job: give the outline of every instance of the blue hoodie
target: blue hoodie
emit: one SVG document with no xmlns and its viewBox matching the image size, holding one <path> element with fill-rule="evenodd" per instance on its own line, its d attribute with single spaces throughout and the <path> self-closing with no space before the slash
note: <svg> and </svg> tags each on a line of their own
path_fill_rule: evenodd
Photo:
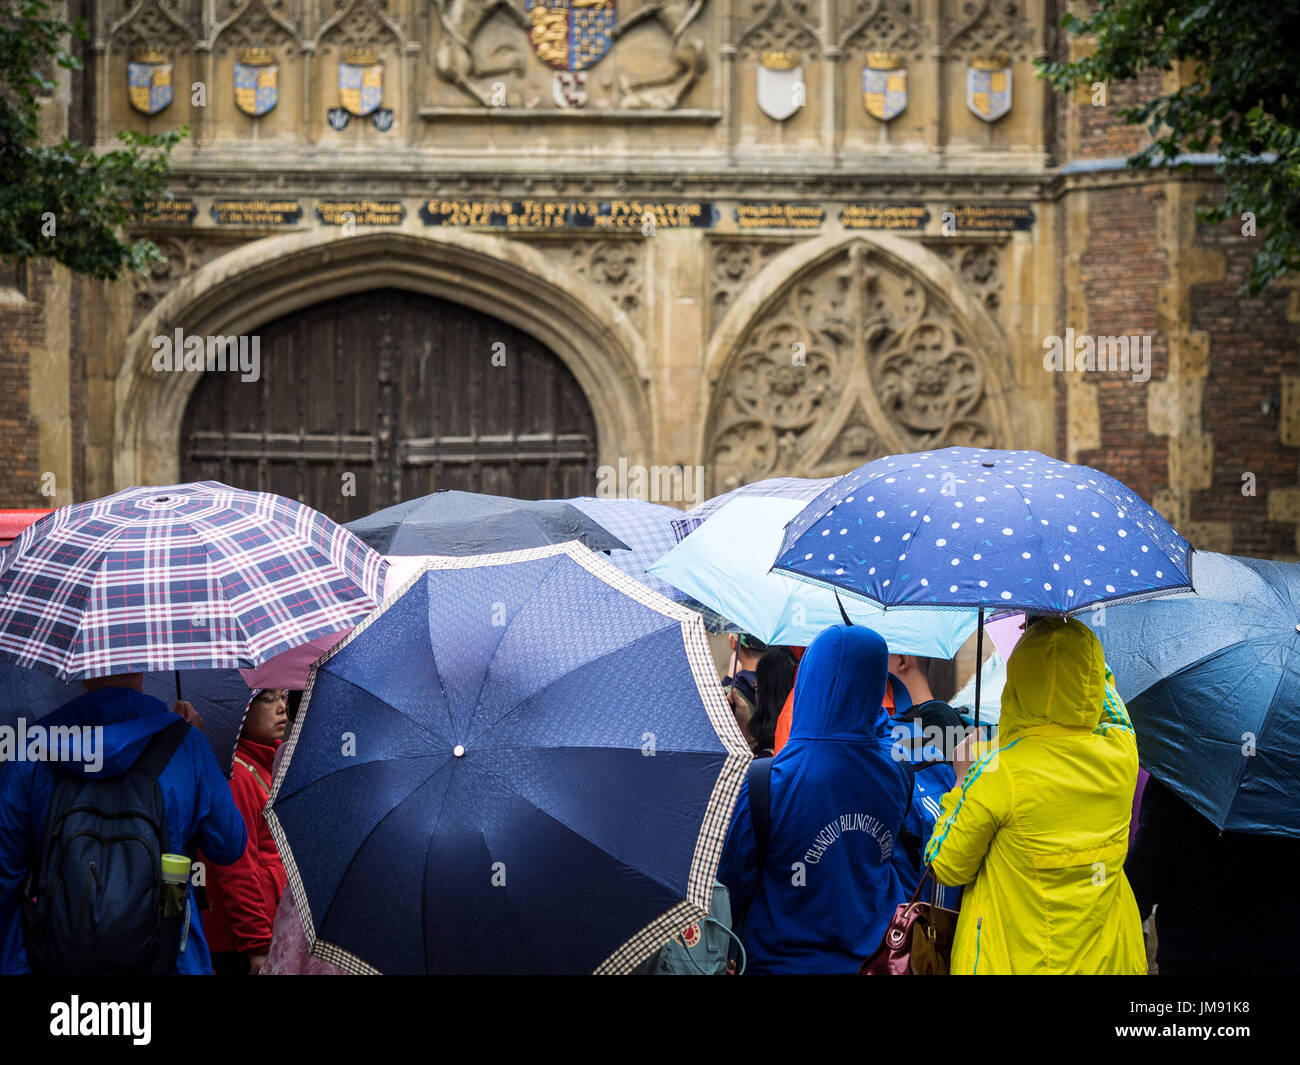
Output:
<svg viewBox="0 0 1300 1065">
<path fill-rule="evenodd" d="M 247 840 L 244 820 L 232 799 L 229 783 L 217 764 L 210 745 L 197 730 L 191 729 L 160 775 L 169 838 L 162 843 L 165 851 L 182 852 L 193 839 L 211 862 L 224 865 L 240 859 Z M 20 888 L 39 837 L 60 771 L 88 772 L 83 763 L 65 762 L 57 766 L 41 761 L 15 761 L 0 768 L 0 949 L 0 973 L 24 973 L 30 970 L 21 947 Z M 131 767 L 154 735 L 179 719 L 159 700 L 128 688 L 108 687 L 79 696 L 40 720 L 40 725 L 102 726 L 102 764 L 96 776 L 118 776 Z M 185 950 L 178 954 L 177 971 L 182 974 L 210 974 L 210 958 L 190 885 L 191 923 Z"/>
<path fill-rule="evenodd" d="M 796 681 L 790 740 L 772 762 L 770 793 L 770 835 L 764 868 L 758 870 L 747 783 L 742 786 L 717 876 L 731 893 L 733 912 L 746 914 L 740 932 L 747 952 L 747 972 L 852 974 L 880 944 L 887 924 L 904 893 L 892 860 L 912 787 L 911 768 L 891 756 L 892 742 L 882 706 L 889 654 L 884 640 L 869 628 L 836 626 L 818 635 L 802 659 Z"/>
</svg>

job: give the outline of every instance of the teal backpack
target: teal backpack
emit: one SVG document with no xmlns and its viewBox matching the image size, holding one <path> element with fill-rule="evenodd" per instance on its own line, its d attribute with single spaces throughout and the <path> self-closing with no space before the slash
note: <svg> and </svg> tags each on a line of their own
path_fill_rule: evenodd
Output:
<svg viewBox="0 0 1300 1065">
<path fill-rule="evenodd" d="M 710 913 L 700 921 L 683 929 L 654 954 L 634 970 L 634 975 L 725 975 L 731 939 L 740 942 L 731 929 L 731 909 L 727 890 L 720 882 L 714 881 Z M 740 971 L 744 969 L 744 947 L 740 945 Z"/>
</svg>

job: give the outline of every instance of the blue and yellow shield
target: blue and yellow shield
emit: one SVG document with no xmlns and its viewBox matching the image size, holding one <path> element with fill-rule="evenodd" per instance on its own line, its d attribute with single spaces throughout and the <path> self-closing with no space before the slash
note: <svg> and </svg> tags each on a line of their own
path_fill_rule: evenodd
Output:
<svg viewBox="0 0 1300 1065">
<path fill-rule="evenodd" d="M 967 71 L 967 101 L 969 109 L 983 121 L 994 122 L 1009 112 L 1012 105 L 1012 73 L 1005 56 L 995 56 L 990 58 L 972 60 Z"/>
<path fill-rule="evenodd" d="M 867 113 L 881 121 L 888 122 L 904 110 L 907 103 L 907 73 L 899 57 L 888 54 L 871 53 L 868 57 L 868 63 L 862 70 L 862 99 Z"/>
<path fill-rule="evenodd" d="M 274 63 L 269 49 L 244 49 L 234 67 L 234 88 L 237 107 L 244 113 L 254 117 L 264 115 L 275 107 L 278 100 L 278 64 Z"/>
<path fill-rule="evenodd" d="M 138 111 L 147 115 L 157 114 L 168 106 L 173 97 L 172 76 L 172 66 L 166 54 L 152 49 L 136 49 L 128 66 L 128 96 L 131 106 Z"/>
<path fill-rule="evenodd" d="M 546 64 L 559 70 L 580 71 L 594 66 L 605 54 L 613 42 L 613 32 L 616 22 L 615 0 L 527 0 L 527 12 L 531 25 L 529 40 L 538 57 Z"/>
<path fill-rule="evenodd" d="M 372 50 L 346 49 L 339 65 L 339 97 L 341 106 L 352 115 L 362 117 L 369 115 L 379 107 L 383 98 L 383 65 Z"/>
</svg>

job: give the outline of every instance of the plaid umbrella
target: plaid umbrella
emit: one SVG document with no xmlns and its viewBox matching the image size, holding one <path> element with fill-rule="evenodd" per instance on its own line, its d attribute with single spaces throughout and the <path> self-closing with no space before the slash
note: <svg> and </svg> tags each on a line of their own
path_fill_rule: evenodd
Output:
<svg viewBox="0 0 1300 1065">
<path fill-rule="evenodd" d="M 382 598 L 385 560 L 346 530 L 311 508 L 273 494 L 243 491 L 213 481 L 163 487 L 134 487 L 101 499 L 61 508 L 32 525 L 0 557 L 0 655 L 21 666 L 42 669 L 64 680 L 158 670 L 249 667 L 316 637 L 356 625 Z"/>
<path fill-rule="evenodd" d="M 708 630 L 715 633 L 738 630 L 728 620 L 683 592 L 646 571 L 677 545 L 676 524 L 681 520 L 683 512 L 673 507 L 627 498 L 578 497 L 563 501 L 573 505 L 630 546 L 630 551 L 613 551 L 604 557 L 617 568 L 653 590 L 700 613 Z"/>
<path fill-rule="evenodd" d="M 812 479 L 789 477 L 767 479 L 741 486 L 731 491 L 705 501 L 673 521 L 674 531 L 679 542 L 732 499 L 741 496 L 779 497 L 807 502 L 815 498 L 839 478 Z"/>
</svg>

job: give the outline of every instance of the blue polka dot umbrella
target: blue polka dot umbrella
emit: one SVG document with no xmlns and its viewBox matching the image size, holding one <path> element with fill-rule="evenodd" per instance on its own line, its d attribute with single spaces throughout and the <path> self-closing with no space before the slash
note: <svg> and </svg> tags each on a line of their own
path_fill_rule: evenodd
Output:
<svg viewBox="0 0 1300 1065">
<path fill-rule="evenodd" d="M 1188 542 L 1133 491 L 1107 474 L 1030 451 L 1003 451 L 955 447 L 936 451 L 886 457 L 857 468 L 807 505 L 789 524 L 774 568 L 882 606 L 961 607 L 1067 615 L 1101 602 L 1116 603 L 1190 590 Z"/>
<path fill-rule="evenodd" d="M 1001 613 L 1018 611 L 1068 616 L 1099 603 L 1118 603 L 1190 591 L 1190 545 L 1135 492 L 1105 473 L 1033 452 L 956 448 L 879 458 L 842 477 L 791 520 L 773 568 L 883 607 L 949 607 Z"/>
</svg>

